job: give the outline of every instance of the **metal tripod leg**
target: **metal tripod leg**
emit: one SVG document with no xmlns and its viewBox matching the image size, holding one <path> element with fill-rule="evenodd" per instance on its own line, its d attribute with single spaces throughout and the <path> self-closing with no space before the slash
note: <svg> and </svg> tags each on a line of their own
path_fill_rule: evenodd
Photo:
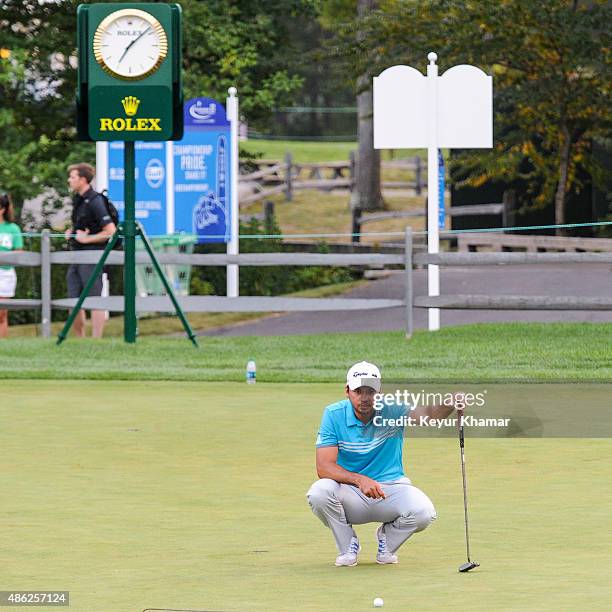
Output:
<svg viewBox="0 0 612 612">
<path fill-rule="evenodd" d="M 72 310 L 62 330 L 58 336 L 57 345 L 60 345 L 66 338 L 81 307 L 96 279 L 101 273 L 105 262 L 120 236 L 123 234 L 123 228 L 121 224 L 119 226 L 106 246 L 101 257 L 96 266 L 92 274 L 88 280 L 76 304 Z"/>
<path fill-rule="evenodd" d="M 140 236 L 147 251 L 150 257 L 157 274 L 162 282 L 174 306 L 176 312 L 183 325 L 186 334 L 196 348 L 199 347 L 196 337 L 192 330 L 172 289 L 165 275 L 158 262 L 153 249 L 140 223 L 137 223 L 137 228 L 136 233 Z"/>
</svg>

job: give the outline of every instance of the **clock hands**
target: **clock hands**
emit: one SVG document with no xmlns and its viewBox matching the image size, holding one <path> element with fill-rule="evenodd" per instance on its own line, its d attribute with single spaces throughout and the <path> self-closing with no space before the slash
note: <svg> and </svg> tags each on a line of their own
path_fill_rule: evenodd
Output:
<svg viewBox="0 0 612 612">
<path fill-rule="evenodd" d="M 131 47 L 143 36 L 150 30 L 151 30 L 151 26 L 150 26 L 138 35 L 134 40 L 130 42 L 119 59 L 117 64 L 121 63 L 122 60 L 125 56 Z"/>
</svg>

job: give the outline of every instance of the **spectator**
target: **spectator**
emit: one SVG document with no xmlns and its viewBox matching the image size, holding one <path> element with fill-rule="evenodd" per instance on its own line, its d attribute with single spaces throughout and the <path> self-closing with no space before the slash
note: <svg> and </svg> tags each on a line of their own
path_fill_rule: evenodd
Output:
<svg viewBox="0 0 612 612">
<path fill-rule="evenodd" d="M 0 196 L 0 252 L 15 251 L 21 251 L 23 248 L 23 240 L 19 226 L 14 223 L 14 214 L 12 202 L 10 198 L 6 193 Z M 15 268 L 11 266 L 0 266 L 0 299 L 14 298 L 17 280 Z M 5 338 L 8 334 L 8 309 L 0 309 L 0 338 Z"/>
<path fill-rule="evenodd" d="M 72 227 L 66 230 L 65 235 L 70 244 L 72 250 L 78 251 L 87 250 L 103 250 L 107 241 L 112 237 L 116 230 L 103 197 L 90 186 L 95 174 L 94 168 L 85 162 L 68 167 L 68 185 L 74 193 L 72 216 Z M 68 297 L 78 299 L 95 268 L 95 264 L 70 264 L 67 274 Z M 102 337 L 106 319 L 104 310 L 91 310 L 92 336 L 96 338 Z M 81 309 L 74 322 L 75 335 L 85 337 L 85 313 Z M 90 290 L 89 296 L 100 296 L 102 292 L 102 275 L 100 274 Z"/>
</svg>

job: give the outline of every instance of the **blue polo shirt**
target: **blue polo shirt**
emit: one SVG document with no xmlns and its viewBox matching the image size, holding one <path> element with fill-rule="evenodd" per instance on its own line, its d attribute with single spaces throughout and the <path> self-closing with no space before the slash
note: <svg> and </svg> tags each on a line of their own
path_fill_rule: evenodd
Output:
<svg viewBox="0 0 612 612">
<path fill-rule="evenodd" d="M 350 401 L 345 399 L 328 406 L 324 411 L 316 442 L 316 447 L 338 446 L 337 463 L 346 470 L 364 475 L 380 482 L 390 482 L 404 477 L 402 452 L 403 442 L 403 427 L 376 427 L 372 420 L 366 424 L 357 419 Z M 384 408 L 379 414 L 396 417 L 407 412 L 406 408 L 398 406 Z"/>
</svg>

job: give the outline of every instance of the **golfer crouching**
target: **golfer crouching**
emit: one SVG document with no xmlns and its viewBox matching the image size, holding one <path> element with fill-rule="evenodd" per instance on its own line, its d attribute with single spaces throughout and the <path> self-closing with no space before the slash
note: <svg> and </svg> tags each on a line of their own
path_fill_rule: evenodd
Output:
<svg viewBox="0 0 612 612">
<path fill-rule="evenodd" d="M 394 420 L 382 421 L 393 425 L 378 425 L 383 417 L 400 417 L 407 414 L 418 421 L 424 415 L 434 418 L 445 418 L 455 409 L 451 406 L 419 407 L 414 410 L 396 405 L 378 410 L 374 408 L 374 397 L 381 389 L 381 375 L 377 366 L 367 362 L 359 362 L 348 370 L 346 384 L 346 398 L 325 408 L 316 442 L 316 467 L 319 478 L 309 489 L 307 498 L 313 512 L 325 526 L 331 529 L 339 553 L 335 562 L 335 566 L 356 566 L 361 546 L 352 525 L 376 522 L 382 524 L 376 529 L 377 549 L 376 562 L 380 564 L 394 564 L 398 562 L 397 552 L 401 545 L 415 533 L 426 529 L 436 517 L 436 511 L 430 499 L 405 476 L 402 463 L 403 425 L 393 426 Z"/>
</svg>

